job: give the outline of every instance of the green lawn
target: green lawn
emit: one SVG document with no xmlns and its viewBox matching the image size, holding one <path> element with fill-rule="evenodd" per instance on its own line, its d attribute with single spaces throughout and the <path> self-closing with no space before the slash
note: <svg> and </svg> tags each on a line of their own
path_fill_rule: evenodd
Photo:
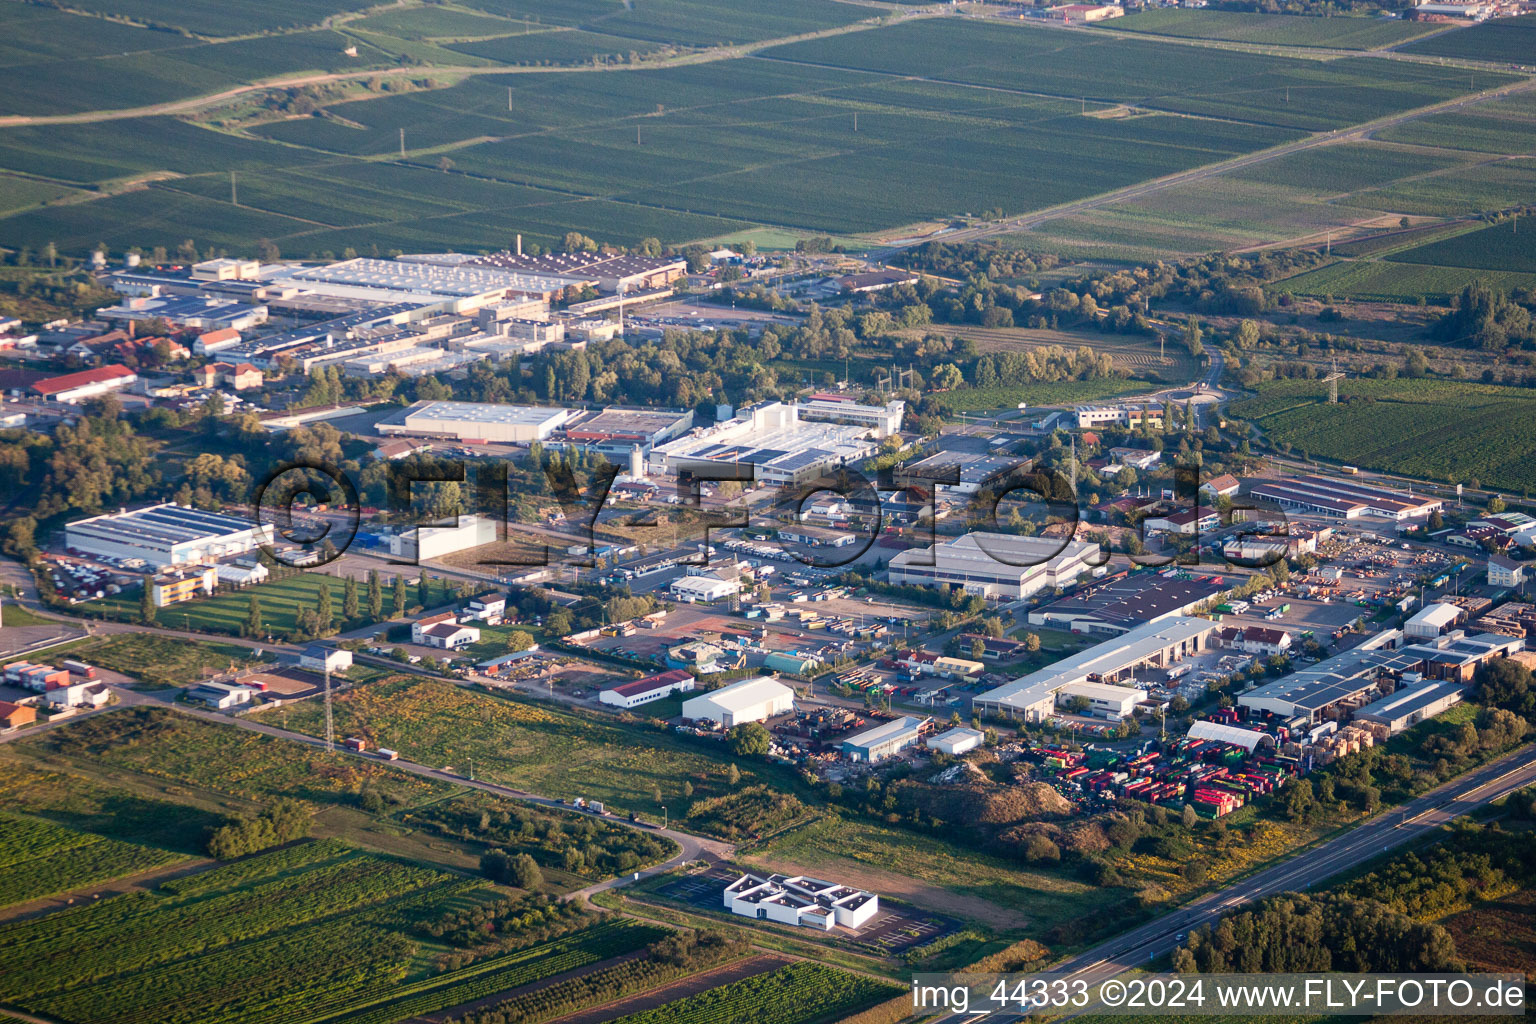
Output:
<svg viewBox="0 0 1536 1024">
<path fill-rule="evenodd" d="M 302 608 L 315 609 L 321 586 L 330 587 L 336 624 L 343 629 L 366 625 L 366 580 L 360 578 L 358 582 L 360 617 L 347 624 L 342 619 L 345 584 L 341 579 L 321 573 L 305 572 L 289 574 L 279 570 L 279 578 L 244 589 L 221 592 L 213 596 L 175 604 L 156 610 L 155 626 L 237 636 L 242 634 L 247 621 L 251 596 L 255 595 L 260 605 L 263 630 L 268 634 L 283 636 L 296 632 L 298 611 Z M 117 595 L 90 603 L 85 609 L 119 621 L 139 621 L 140 596 L 136 593 Z M 386 581 L 384 597 L 385 615 L 391 610 L 390 587 Z M 410 586 L 407 590 L 409 605 L 416 605 L 416 589 Z"/>
</svg>

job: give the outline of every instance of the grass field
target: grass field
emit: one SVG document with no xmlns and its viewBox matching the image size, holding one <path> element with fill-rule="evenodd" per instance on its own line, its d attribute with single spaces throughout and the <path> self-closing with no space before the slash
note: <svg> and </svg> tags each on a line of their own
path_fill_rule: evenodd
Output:
<svg viewBox="0 0 1536 1024">
<path fill-rule="evenodd" d="M 1443 380 L 1395 380 L 1350 379 L 1340 382 L 1340 406 L 1326 405 L 1326 387 L 1314 381 L 1280 381 L 1261 384 L 1259 397 L 1234 403 L 1233 414 L 1253 420 L 1274 443 L 1287 443 L 1310 454 L 1367 468 L 1446 482 L 1479 481 L 1482 486 L 1523 494 L 1536 487 L 1536 468 L 1526 454 L 1536 442 L 1536 391 Z"/>
<path fill-rule="evenodd" d="M 1399 44 L 1439 31 L 1440 25 L 1365 17 L 1320 17 L 1257 14 L 1209 10 L 1175 9 L 1155 9 L 1103 22 L 1100 27 L 1120 31 L 1209 40 L 1232 41 L 1256 44 L 1370 50 Z"/>
<path fill-rule="evenodd" d="M 403 807 L 447 795 L 450 787 L 354 757 L 327 755 L 324 751 L 240 729 L 208 723 L 165 709 L 135 708 L 98 716 L 20 742 L 23 750 L 89 758 L 94 763 L 255 800 L 284 796 L 299 798 L 320 805 L 353 802 L 360 787 L 369 786 Z"/>
<path fill-rule="evenodd" d="M 467 776 L 472 757 L 474 776 L 554 797 L 584 797 L 603 801 L 611 811 L 657 815 L 664 804 L 678 820 L 690 800 L 681 793 L 685 782 L 693 786 L 696 799 L 729 792 L 726 776 L 731 759 L 724 746 L 687 740 L 664 730 L 626 726 L 607 716 L 591 715 L 497 697 L 442 682 L 403 679 L 359 686 L 333 700 L 338 735 L 360 736 L 425 764 L 448 765 Z M 740 762 L 742 786 L 763 782 L 795 793 L 802 788 L 792 774 L 771 764 Z M 263 713 L 293 729 L 311 733 L 323 732 L 323 711 L 305 706 Z M 661 806 L 654 797 L 656 787 L 662 794 Z"/>
<path fill-rule="evenodd" d="M 1032 934 L 1042 934 L 1058 923 L 1090 912 L 1098 903 L 1119 898 L 1120 892 L 1088 885 L 1064 873 L 1036 869 L 954 844 L 866 821 L 824 816 L 773 837 L 742 855 L 749 863 L 757 861 L 776 870 L 814 873 L 884 892 L 925 909 L 965 918 L 999 929 L 1028 928 Z"/>
<path fill-rule="evenodd" d="M 1536 14 L 1521 17 L 1500 18 L 1419 41 L 1403 48 L 1410 53 L 1514 64 L 1530 64 L 1536 54 Z"/>
<path fill-rule="evenodd" d="M 71 650 L 72 655 L 104 668 L 120 672 L 153 685 L 164 686 L 187 685 L 228 669 L 232 665 L 239 667 L 258 662 L 254 650 L 239 645 L 186 640 L 145 633 L 110 634 L 87 641 Z"/>
</svg>

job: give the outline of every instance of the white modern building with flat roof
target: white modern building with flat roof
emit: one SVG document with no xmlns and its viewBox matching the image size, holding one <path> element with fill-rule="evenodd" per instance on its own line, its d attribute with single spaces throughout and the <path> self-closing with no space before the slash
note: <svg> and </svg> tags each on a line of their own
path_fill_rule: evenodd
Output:
<svg viewBox="0 0 1536 1024">
<path fill-rule="evenodd" d="M 142 559 L 148 566 L 158 569 L 188 564 L 213 562 L 221 558 L 244 554 L 273 543 L 273 526 L 257 525 L 248 520 L 168 502 L 136 510 L 101 515 L 66 524 L 65 543 L 69 550 L 84 555 L 121 560 Z"/>
<path fill-rule="evenodd" d="M 570 417 L 571 411 L 561 408 L 450 401 L 426 401 L 415 404 L 398 423 L 379 423 L 375 428 L 379 433 L 429 437 L 443 437 L 466 441 L 472 440 L 502 443 L 544 441 Z"/>
<path fill-rule="evenodd" d="M 494 542 L 497 538 L 496 520 L 472 515 L 458 516 L 456 526 L 421 526 L 391 535 L 389 539 L 389 550 L 392 557 L 418 562 L 440 558 L 454 553 Z"/>
<path fill-rule="evenodd" d="M 724 889 L 724 906 L 733 913 L 752 918 L 830 931 L 835 925 L 857 930 L 878 914 L 879 900 L 876 894 L 837 883 L 801 876 L 744 874 Z"/>
<path fill-rule="evenodd" d="M 866 427 L 874 431 L 877 438 L 884 438 L 900 431 L 905 409 L 904 400 L 894 400 L 882 406 L 865 405 L 844 399 L 821 396 L 813 396 L 808 399 L 796 402 L 795 407 L 799 420 L 804 421 L 831 422 Z"/>
<path fill-rule="evenodd" d="M 953 756 L 957 756 L 981 746 L 985 739 L 985 734 L 979 730 L 962 727 L 956 727 L 936 735 L 928 737 L 926 744 L 928 748 Z"/>
<path fill-rule="evenodd" d="M 1219 627 L 1213 621 L 1192 617 L 1177 617 L 1154 623 L 1149 623 L 1069 656 L 1050 666 L 975 696 L 972 707 L 979 713 L 991 713 L 1028 721 L 1040 721 L 1054 713 L 1057 694 L 1070 685 L 1085 683 L 1115 683 L 1142 667 L 1166 667 L 1205 648 L 1210 634 Z M 1126 689 L 1127 697 L 1141 691 Z"/>
<path fill-rule="evenodd" d="M 1084 575 L 1097 576 L 1105 573 L 1104 556 L 1096 543 L 1047 537 L 1028 537 L 978 531 L 937 543 L 928 548 L 903 551 L 891 559 L 888 572 L 891 583 L 930 586 L 949 584 L 982 596 L 1019 599 L 1045 589 L 1068 586 Z"/>
<path fill-rule="evenodd" d="M 1147 699 L 1147 690 L 1125 686 L 1085 681 L 1066 684 L 1057 693 L 1058 702 L 1063 703 L 1074 698 L 1081 698 L 1087 702 L 1089 712 L 1107 717 L 1122 718 L 1129 715 L 1139 702 Z"/>
<path fill-rule="evenodd" d="M 684 701 L 680 709 L 684 719 L 713 721 L 725 730 L 749 722 L 761 721 L 793 710 L 795 694 L 791 688 L 768 676 L 760 676 L 710 691 Z"/>
</svg>

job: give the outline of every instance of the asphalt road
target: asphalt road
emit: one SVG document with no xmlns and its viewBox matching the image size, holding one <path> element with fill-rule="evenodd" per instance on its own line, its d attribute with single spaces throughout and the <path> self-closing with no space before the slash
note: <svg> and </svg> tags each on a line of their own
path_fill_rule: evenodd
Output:
<svg viewBox="0 0 1536 1024">
<path fill-rule="evenodd" d="M 1180 942 L 1180 936 L 1197 927 L 1214 923 L 1221 915 L 1241 905 L 1275 893 L 1308 889 L 1387 851 L 1419 838 L 1456 818 L 1536 782 L 1536 747 L 1527 745 L 1346 832 L 1095 947 L 1052 968 L 1052 974 L 1094 985 L 1171 952 Z M 974 1018 L 952 1015 L 940 1019 L 949 1024 Z M 1018 1015 L 990 1015 L 991 1020 L 1013 1019 Z"/>
</svg>

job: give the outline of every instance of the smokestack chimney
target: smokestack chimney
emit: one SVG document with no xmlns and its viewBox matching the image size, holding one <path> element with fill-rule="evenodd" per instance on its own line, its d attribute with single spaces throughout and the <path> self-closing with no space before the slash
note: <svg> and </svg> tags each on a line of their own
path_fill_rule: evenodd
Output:
<svg viewBox="0 0 1536 1024">
<path fill-rule="evenodd" d="M 521 234 L 517 234 L 515 243 L 516 247 L 516 256 L 522 256 L 522 241 Z"/>
</svg>

